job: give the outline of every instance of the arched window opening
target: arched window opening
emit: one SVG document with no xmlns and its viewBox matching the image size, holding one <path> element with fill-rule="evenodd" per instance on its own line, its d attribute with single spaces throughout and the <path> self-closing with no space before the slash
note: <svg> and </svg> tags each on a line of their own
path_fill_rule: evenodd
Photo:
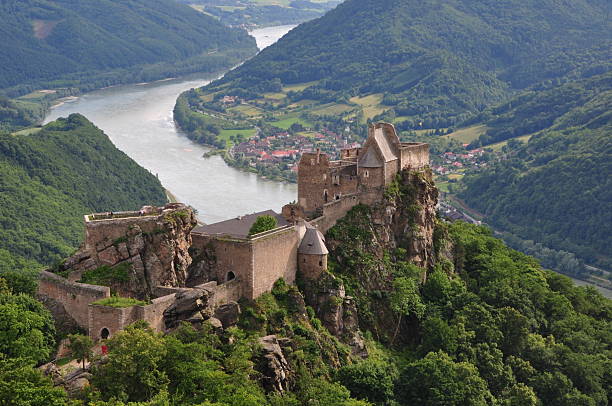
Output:
<svg viewBox="0 0 612 406">
<path fill-rule="evenodd" d="M 328 194 L 327 190 L 324 190 L 324 202 L 327 203 L 328 201 Z"/>
<path fill-rule="evenodd" d="M 323 261 L 321 259 L 319 262 L 319 266 L 322 266 L 323 265 Z"/>
<path fill-rule="evenodd" d="M 235 275 L 231 270 L 229 273 L 228 271 L 226 278 L 226 282 L 228 282 L 234 279 L 235 279 Z"/>
<path fill-rule="evenodd" d="M 100 335 L 101 339 L 105 340 L 109 338 L 110 334 L 110 332 L 107 328 L 103 328 L 100 333 Z"/>
</svg>

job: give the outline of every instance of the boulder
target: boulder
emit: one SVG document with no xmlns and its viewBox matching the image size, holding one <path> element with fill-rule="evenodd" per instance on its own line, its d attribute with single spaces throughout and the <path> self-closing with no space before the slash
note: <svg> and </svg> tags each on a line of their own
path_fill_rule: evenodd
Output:
<svg viewBox="0 0 612 406">
<path fill-rule="evenodd" d="M 176 293 L 175 298 L 175 302 L 164 311 L 164 321 L 167 329 L 176 327 L 181 321 L 191 319 L 199 314 L 203 320 L 209 318 L 213 312 L 213 300 L 214 292 L 204 289 L 191 289 Z"/>
<path fill-rule="evenodd" d="M 290 366 L 284 355 L 276 335 L 270 335 L 259 339 L 262 350 L 261 354 L 258 358 L 256 363 L 258 371 L 263 375 L 262 383 L 267 392 L 273 391 L 281 393 L 289 390 L 292 384 L 294 375 Z"/>
<path fill-rule="evenodd" d="M 203 322 L 203 324 L 205 324 L 209 325 L 214 333 L 220 333 L 223 331 L 223 327 L 222 322 L 218 319 L 214 317 L 211 317 Z"/>
<path fill-rule="evenodd" d="M 214 313 L 214 317 L 220 320 L 222 324 L 224 329 L 236 325 L 238 321 L 239 317 L 241 313 L 240 305 L 235 301 L 231 301 L 226 304 L 221 305 L 216 309 Z"/>
</svg>

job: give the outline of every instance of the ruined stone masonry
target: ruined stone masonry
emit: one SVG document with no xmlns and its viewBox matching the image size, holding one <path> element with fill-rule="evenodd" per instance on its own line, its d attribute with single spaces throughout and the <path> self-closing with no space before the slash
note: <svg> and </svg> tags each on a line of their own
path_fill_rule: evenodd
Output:
<svg viewBox="0 0 612 406">
<path fill-rule="evenodd" d="M 303 280 L 315 282 L 331 276 L 327 271 L 327 250 L 324 234 L 356 204 L 379 205 L 384 201 L 385 190 L 401 173 L 425 171 L 429 164 L 429 145 L 420 143 L 401 143 L 392 124 L 380 123 L 371 126 L 364 147 L 343 150 L 339 161 L 330 161 L 328 155 L 318 152 L 304 153 L 298 167 L 298 203 L 285 205 L 280 215 L 270 210 L 239 217 L 214 224 L 198 226 L 192 208 L 179 203 L 169 204 L 161 208 L 146 206 L 135 212 L 101 213 L 85 216 L 85 240 L 81 249 L 62 264 L 59 270 L 66 278 L 46 271 L 41 274 L 38 295 L 62 305 L 65 312 L 95 339 L 106 339 L 134 321 L 145 320 L 156 330 L 163 331 L 174 327 L 182 320 L 197 322 L 217 320 L 212 324 L 220 324 L 215 315 L 223 318 L 223 326 L 235 320 L 240 311 L 237 301 L 241 299 L 253 300 L 271 289 L 279 277 L 292 285 L 299 274 Z M 335 312 L 322 318 L 332 333 L 343 336 L 358 351 L 362 351 L 352 299 L 343 294 Z M 427 266 L 431 260 L 427 257 L 431 243 L 429 212 L 424 212 L 414 220 L 423 232 L 414 238 L 411 258 L 418 266 Z M 120 296 L 144 300 L 147 304 L 119 308 L 99 305 L 97 301 L 111 296 L 111 292 Z M 278 228 L 250 236 L 249 229 L 257 218 L 265 214 L 277 217 Z M 94 274 L 104 276 L 105 271 L 114 276 L 103 287 L 80 282 Z M 401 230 L 393 229 L 392 234 L 406 234 L 412 229 L 404 223 Z M 424 210 L 433 210 L 434 203 L 423 200 Z M 332 294 L 343 293 L 343 287 L 338 287 Z"/>
</svg>

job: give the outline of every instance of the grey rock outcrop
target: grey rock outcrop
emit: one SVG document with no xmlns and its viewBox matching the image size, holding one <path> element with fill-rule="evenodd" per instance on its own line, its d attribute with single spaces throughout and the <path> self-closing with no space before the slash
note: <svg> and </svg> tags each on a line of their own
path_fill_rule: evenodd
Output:
<svg viewBox="0 0 612 406">
<path fill-rule="evenodd" d="M 164 322 L 167 329 L 175 328 L 182 320 L 194 320 L 196 317 L 201 320 L 207 319 L 211 317 L 213 313 L 214 292 L 206 289 L 192 289 L 176 293 L 175 300 L 164 312 Z"/>
<path fill-rule="evenodd" d="M 241 311 L 240 306 L 237 302 L 231 301 L 227 303 L 220 306 L 216 309 L 214 313 L 214 317 L 221 321 L 222 325 L 224 329 L 233 326 L 237 324 Z"/>
<path fill-rule="evenodd" d="M 278 339 L 275 335 L 270 335 L 258 339 L 262 349 L 262 353 L 258 358 L 256 363 L 258 371 L 264 376 L 262 382 L 265 389 L 269 392 L 273 391 L 281 393 L 289 390 L 293 382 L 294 374 L 284 354 Z"/>
</svg>

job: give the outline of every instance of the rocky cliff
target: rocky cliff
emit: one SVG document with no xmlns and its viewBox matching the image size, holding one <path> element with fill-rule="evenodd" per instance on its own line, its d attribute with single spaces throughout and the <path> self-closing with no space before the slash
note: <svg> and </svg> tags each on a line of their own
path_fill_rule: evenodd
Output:
<svg viewBox="0 0 612 406">
<path fill-rule="evenodd" d="M 409 328 L 410 319 L 398 321 L 396 312 L 391 309 L 391 292 L 395 291 L 394 282 L 397 278 L 411 278 L 415 286 L 424 281 L 435 263 L 434 234 L 438 193 L 433 181 L 431 171 L 427 169 L 423 171 L 403 171 L 386 190 L 383 199 L 373 206 L 357 205 L 326 234 L 326 243 L 330 251 L 329 260 L 329 272 L 316 281 L 303 281 L 302 286 L 308 304 L 312 306 L 329 331 L 351 346 L 355 354 L 365 355 L 359 327 L 375 332 L 378 339 L 394 341 L 399 332 L 401 342 L 401 328 Z"/>
<path fill-rule="evenodd" d="M 109 286 L 119 295 L 145 299 L 152 297 L 156 286 L 185 286 L 188 276 L 188 269 L 192 261 L 188 251 L 191 244 L 191 231 L 197 223 L 195 216 L 191 208 L 181 204 L 169 204 L 162 208 L 145 208 L 130 218 L 109 214 L 103 219 L 90 218 L 86 223 L 86 239 L 83 247 L 60 266 L 59 272 L 66 274 L 70 280 Z"/>
</svg>

